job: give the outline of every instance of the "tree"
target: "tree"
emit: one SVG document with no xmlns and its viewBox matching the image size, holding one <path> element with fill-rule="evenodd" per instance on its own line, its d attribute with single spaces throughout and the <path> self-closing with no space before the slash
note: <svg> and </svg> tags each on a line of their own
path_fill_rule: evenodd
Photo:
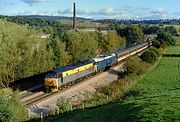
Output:
<svg viewBox="0 0 180 122">
<path fill-rule="evenodd" d="M 163 32 L 164 33 L 160 33 L 158 34 L 156 39 L 161 43 L 159 44 L 173 45 L 175 45 L 175 41 L 169 33 Z"/>
<path fill-rule="evenodd" d="M 77 61 L 90 59 L 91 58 L 95 56 L 96 55 L 97 45 L 97 41 L 93 38 L 95 37 L 89 36 L 91 35 L 87 32 L 69 32 L 64 35 L 64 42 L 65 40 L 67 50 L 72 57 L 71 63 L 72 62 Z"/>
<path fill-rule="evenodd" d="M 152 64 L 156 62 L 158 58 L 158 56 L 155 51 L 154 53 L 154 50 L 146 50 L 140 57 L 142 60 L 148 62 L 146 63 L 151 63 Z"/>
<path fill-rule="evenodd" d="M 144 41 L 144 34 L 140 26 L 130 26 L 120 29 L 117 30 L 117 31 L 120 35 L 121 36 L 126 38 L 126 47 L 129 47 L 135 45 Z"/>
<path fill-rule="evenodd" d="M 68 64 L 70 60 L 70 56 L 66 50 L 66 46 L 65 42 L 62 42 L 60 38 L 57 36 L 55 37 L 50 40 L 50 44 L 49 45 L 50 47 L 53 51 L 53 59 L 55 63 L 55 66 L 63 66 Z"/>
<path fill-rule="evenodd" d="M 124 43 L 124 39 L 122 37 L 118 36 L 116 32 L 112 31 L 108 31 L 107 34 L 103 34 L 101 33 L 99 37 L 99 46 L 103 51 L 104 52 L 110 52 L 119 50 L 123 45 Z"/>
<path fill-rule="evenodd" d="M 52 59 L 53 54 L 50 50 L 46 50 L 47 42 L 39 38 L 39 36 L 41 32 L 37 30 L 31 29 L 27 26 L 20 26 L 13 23 L 8 22 L 4 21 L 0 21 L 0 29 L 1 27 L 0 34 L 0 41 L 1 45 L 0 46 L 0 80 L 1 84 L 4 84 L 4 87 L 9 85 L 9 83 L 19 79 L 19 78 L 23 78 L 26 77 L 52 69 L 54 67 L 54 63 Z"/>
<path fill-rule="evenodd" d="M 165 30 L 164 28 L 165 32 L 166 32 L 172 35 L 177 35 L 177 31 L 175 27 L 173 26 L 167 26 L 166 28 L 165 26 Z"/>
</svg>

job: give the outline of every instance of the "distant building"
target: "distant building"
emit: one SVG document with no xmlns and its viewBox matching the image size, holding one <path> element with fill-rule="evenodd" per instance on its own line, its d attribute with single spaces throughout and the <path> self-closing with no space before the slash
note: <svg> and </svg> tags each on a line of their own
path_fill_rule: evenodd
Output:
<svg viewBox="0 0 180 122">
<path fill-rule="evenodd" d="M 50 37 L 52 35 L 50 34 L 44 34 L 44 33 L 40 35 L 41 40 L 42 39 L 46 39 Z"/>
</svg>

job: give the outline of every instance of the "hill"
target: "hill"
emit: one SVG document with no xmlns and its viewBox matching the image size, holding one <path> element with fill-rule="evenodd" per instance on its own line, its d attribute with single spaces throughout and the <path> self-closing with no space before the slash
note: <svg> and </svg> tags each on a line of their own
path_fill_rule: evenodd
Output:
<svg viewBox="0 0 180 122">
<path fill-rule="evenodd" d="M 71 21 L 72 19 L 72 17 L 62 16 L 49 16 L 35 15 L 25 15 L 21 16 L 19 15 L 15 17 L 26 18 L 34 19 L 34 18 L 46 20 L 60 20 Z M 79 21 L 91 21 L 94 19 L 85 18 L 81 17 L 77 17 L 76 20 Z"/>
</svg>

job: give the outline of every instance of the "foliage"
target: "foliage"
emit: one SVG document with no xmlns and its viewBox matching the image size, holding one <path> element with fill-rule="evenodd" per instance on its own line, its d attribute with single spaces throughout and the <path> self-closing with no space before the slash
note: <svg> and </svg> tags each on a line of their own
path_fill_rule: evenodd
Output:
<svg viewBox="0 0 180 122">
<path fill-rule="evenodd" d="M 161 32 L 162 30 L 159 26 L 153 25 L 155 26 L 146 25 L 144 26 L 142 26 L 142 31 L 143 29 L 144 34 L 157 34 Z"/>
<path fill-rule="evenodd" d="M 98 35 L 99 39 L 99 47 L 102 51 L 103 49 L 103 52 L 110 52 L 119 50 L 124 44 L 124 39 L 122 37 L 118 36 L 116 32 L 112 31 L 108 31 L 107 34 L 107 35 L 101 33 L 97 33 L 100 35 Z"/>
<path fill-rule="evenodd" d="M 126 37 L 126 47 L 129 47 L 135 45 L 144 41 L 144 34 L 140 26 L 126 26 L 128 27 L 118 29 L 117 32 L 121 35 L 119 36 Z"/>
<path fill-rule="evenodd" d="M 60 113 L 64 113 L 70 111 L 72 107 L 70 102 L 67 101 L 69 100 L 62 99 L 61 98 L 58 102 L 57 106 L 59 107 L 59 111 Z"/>
<path fill-rule="evenodd" d="M 25 108 L 20 101 L 20 99 L 18 95 L 18 93 L 15 93 L 11 95 L 10 96 L 5 94 L 0 94 L 0 121 L 3 122 L 16 122 L 23 121 L 25 120 L 27 116 Z"/>
<path fill-rule="evenodd" d="M 172 35 L 177 35 L 177 31 L 175 27 L 173 26 L 166 26 L 164 30 L 166 30 L 164 31 Z"/>
<path fill-rule="evenodd" d="M 160 53 L 159 49 L 152 47 L 153 48 L 149 48 L 149 50 L 154 51 L 157 55 L 159 58 L 161 55 L 161 51 Z"/>
<path fill-rule="evenodd" d="M 52 33 L 59 34 L 58 32 L 61 31 L 69 29 L 70 28 L 66 26 L 66 27 L 62 25 L 59 21 L 51 20 L 46 20 L 45 18 L 45 20 L 38 18 L 34 18 L 18 17 L 2 16 L 0 16 L 0 18 L 2 18 L 6 20 L 6 21 L 13 22 L 20 25 L 27 25 L 33 28 L 38 29 L 43 29 L 41 30 L 45 33 L 54 34 Z"/>
<path fill-rule="evenodd" d="M 152 42 L 152 46 L 156 48 L 160 48 L 160 42 L 157 40 L 153 40 Z"/>
<path fill-rule="evenodd" d="M 63 41 L 57 36 L 51 39 L 49 45 L 48 43 L 48 48 L 53 50 L 53 59 L 56 67 L 57 66 L 63 66 L 67 65 L 70 61 L 70 57 L 71 58 L 67 51 L 66 50 L 66 46 L 65 42 L 61 42 Z"/>
<path fill-rule="evenodd" d="M 64 42 L 65 40 L 67 50 L 72 57 L 71 63 L 72 62 L 83 60 L 86 60 L 91 58 L 95 56 L 96 55 L 97 45 L 97 41 L 92 37 L 91 36 L 89 33 L 85 32 L 77 32 L 69 31 L 71 32 L 67 32 L 64 36 Z"/>
<path fill-rule="evenodd" d="M 52 52 L 48 50 L 46 50 L 46 45 L 47 45 L 45 41 L 39 38 L 40 32 L 29 28 L 25 26 L 19 26 L 10 22 L 0 21 L 0 29 L 1 27 L 0 34 L 0 44 L 1 42 L 0 49 L 0 78 L 0 82 L 2 82 L 6 87 L 11 82 L 20 78 L 31 76 L 31 75 L 43 72 L 48 70 L 54 67 L 54 63 L 52 60 Z"/>
<path fill-rule="evenodd" d="M 164 32 L 162 33 L 157 34 L 157 38 L 156 38 L 160 43 L 161 44 L 171 45 L 175 45 L 175 41 L 170 34 Z"/>
<path fill-rule="evenodd" d="M 151 64 L 155 63 L 158 59 L 158 56 L 154 50 L 152 50 L 148 49 L 150 50 L 146 50 L 140 57 L 142 60 L 148 62 L 146 63 L 151 63 Z"/>
<path fill-rule="evenodd" d="M 147 73 L 147 71 L 150 66 L 151 65 L 145 62 L 139 61 L 141 60 L 137 57 L 132 57 L 128 59 L 126 65 L 125 64 L 126 70 L 126 71 L 129 75 L 129 73 L 134 73 L 138 75 L 144 74 L 146 71 Z"/>
</svg>

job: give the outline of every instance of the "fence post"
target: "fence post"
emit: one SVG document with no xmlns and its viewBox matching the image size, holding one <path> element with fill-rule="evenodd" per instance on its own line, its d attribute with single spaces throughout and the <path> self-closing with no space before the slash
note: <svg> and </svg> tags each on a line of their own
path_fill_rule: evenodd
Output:
<svg viewBox="0 0 180 122">
<path fill-rule="evenodd" d="M 43 113 L 41 111 L 40 115 L 41 119 L 41 122 L 43 122 Z"/>
<path fill-rule="evenodd" d="M 85 106 L 84 102 L 83 101 L 83 111 Z"/>
<path fill-rule="evenodd" d="M 91 105 L 92 107 L 93 105 L 93 100 Z"/>
</svg>

